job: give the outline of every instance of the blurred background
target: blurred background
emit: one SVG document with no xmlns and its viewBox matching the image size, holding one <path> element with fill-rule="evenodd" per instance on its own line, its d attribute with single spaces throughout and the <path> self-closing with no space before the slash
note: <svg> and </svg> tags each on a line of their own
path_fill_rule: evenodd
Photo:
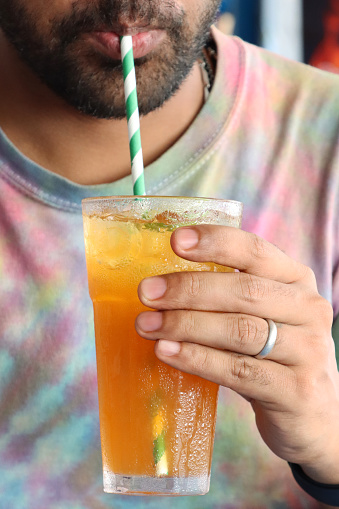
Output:
<svg viewBox="0 0 339 509">
<path fill-rule="evenodd" d="M 218 21 L 218 26 L 223 32 L 236 35 L 249 42 L 260 46 L 291 59 L 304 62 L 327 71 L 339 73 L 339 0 L 223 0 Z"/>
</svg>

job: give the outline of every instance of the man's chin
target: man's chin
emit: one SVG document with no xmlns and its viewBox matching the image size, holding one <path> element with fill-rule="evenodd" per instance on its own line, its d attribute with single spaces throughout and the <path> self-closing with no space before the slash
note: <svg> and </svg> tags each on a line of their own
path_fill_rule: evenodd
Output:
<svg viewBox="0 0 339 509">
<path fill-rule="evenodd" d="M 69 77 L 64 73 L 62 79 L 49 79 L 44 82 L 51 89 L 69 105 L 82 114 L 93 118 L 110 120 L 114 119 L 119 120 L 126 118 L 126 112 L 123 77 L 120 69 L 107 70 L 100 72 L 78 72 Z M 150 65 L 141 66 L 141 62 L 136 68 L 139 111 L 141 116 L 145 116 L 162 107 L 178 90 L 189 73 L 190 69 L 177 75 L 170 76 L 169 72 L 149 70 Z"/>
<path fill-rule="evenodd" d="M 63 99 L 72 107 L 80 113 L 86 116 L 102 120 L 122 120 L 127 118 L 125 100 L 122 104 L 115 101 L 111 103 L 105 103 L 92 101 L 74 101 L 67 98 Z M 174 94 L 169 94 L 169 97 L 162 98 L 157 101 L 151 100 L 153 101 L 147 100 L 145 104 L 142 100 L 139 100 L 139 113 L 141 117 L 146 116 L 155 111 L 160 109 L 172 96 Z"/>
</svg>

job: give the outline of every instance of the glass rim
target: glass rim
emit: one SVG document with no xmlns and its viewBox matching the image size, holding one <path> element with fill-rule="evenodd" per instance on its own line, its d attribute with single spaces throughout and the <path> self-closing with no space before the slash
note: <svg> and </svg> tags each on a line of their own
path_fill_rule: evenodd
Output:
<svg viewBox="0 0 339 509">
<path fill-rule="evenodd" d="M 126 201 L 137 201 L 150 199 L 159 201 L 161 200 L 165 200 L 198 201 L 209 202 L 228 203 L 237 206 L 243 207 L 243 203 L 239 201 L 235 200 L 226 199 L 218 198 L 200 197 L 192 196 L 193 197 L 185 196 L 170 196 L 148 195 L 119 195 L 117 196 L 112 196 L 92 197 L 83 199 L 81 203 L 84 205 L 97 202 Z"/>
</svg>

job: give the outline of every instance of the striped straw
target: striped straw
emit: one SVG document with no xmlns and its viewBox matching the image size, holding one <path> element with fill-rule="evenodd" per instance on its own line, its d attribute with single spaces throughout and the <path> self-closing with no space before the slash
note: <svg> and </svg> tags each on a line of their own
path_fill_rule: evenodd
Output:
<svg viewBox="0 0 339 509">
<path fill-rule="evenodd" d="M 144 179 L 144 169 L 140 130 L 140 121 L 137 94 L 137 90 L 135 69 L 133 51 L 133 42 L 131 36 L 124 36 L 120 38 L 123 70 L 126 110 L 128 125 L 130 152 L 132 167 L 133 189 L 134 195 L 146 195 Z M 157 394 L 153 394 L 155 399 L 151 405 L 154 411 L 154 403 L 156 407 L 152 422 L 153 434 L 153 455 L 154 461 L 156 468 L 157 476 L 168 475 L 167 457 L 165 441 L 164 416 L 164 412 L 160 407 Z"/>
<path fill-rule="evenodd" d="M 133 195 L 145 195 L 144 168 L 140 131 L 140 123 L 136 81 L 135 66 L 134 61 L 132 36 L 124 36 L 120 38 L 123 70 L 126 108 L 128 127 L 130 152 L 132 168 L 133 190 Z"/>
</svg>

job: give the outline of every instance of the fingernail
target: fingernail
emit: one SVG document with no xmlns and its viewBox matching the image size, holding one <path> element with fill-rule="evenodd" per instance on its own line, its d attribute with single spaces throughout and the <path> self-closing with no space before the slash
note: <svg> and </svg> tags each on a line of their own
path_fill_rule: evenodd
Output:
<svg viewBox="0 0 339 509">
<path fill-rule="evenodd" d="M 159 340 L 158 343 L 157 347 L 158 351 L 161 355 L 168 356 L 168 357 L 176 355 L 180 352 L 181 348 L 181 344 L 180 343 L 166 340 Z"/>
<path fill-rule="evenodd" d="M 160 329 L 162 325 L 162 313 L 158 312 L 145 312 L 143 313 L 137 317 L 137 324 L 140 329 L 145 332 L 152 332 Z"/>
<path fill-rule="evenodd" d="M 165 279 L 160 277 L 154 277 L 152 278 L 148 278 L 143 280 L 140 286 L 140 290 L 144 297 L 148 300 L 155 300 L 160 298 L 166 293 L 167 285 Z"/>
<path fill-rule="evenodd" d="M 175 234 L 177 243 L 182 249 L 186 250 L 190 249 L 194 247 L 198 244 L 199 238 L 197 231 L 193 229 L 187 228 L 182 228 L 177 230 Z"/>
</svg>

